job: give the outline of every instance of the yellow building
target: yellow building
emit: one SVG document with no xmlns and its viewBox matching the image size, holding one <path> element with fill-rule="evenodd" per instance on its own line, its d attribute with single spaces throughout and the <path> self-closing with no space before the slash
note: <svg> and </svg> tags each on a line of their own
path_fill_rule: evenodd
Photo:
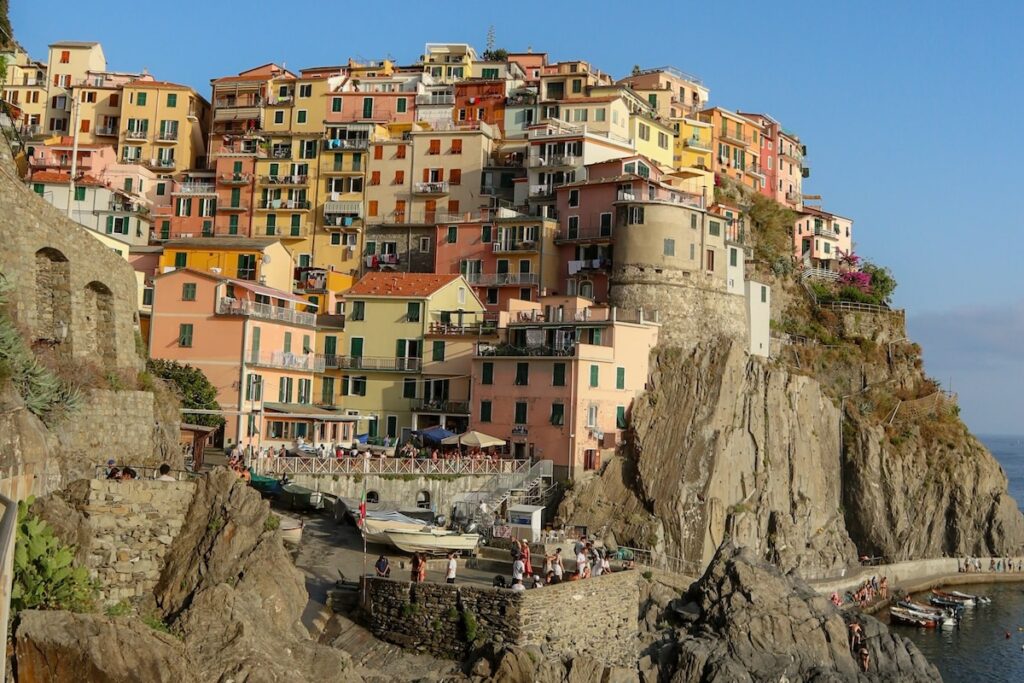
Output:
<svg viewBox="0 0 1024 683">
<path fill-rule="evenodd" d="M 755 122 L 728 110 L 719 107 L 715 107 L 700 112 L 699 119 L 712 125 L 713 147 L 712 168 L 715 173 L 731 179 L 760 192 L 766 181 L 765 171 L 760 167 L 760 151 L 761 147 L 760 126 Z"/>
<path fill-rule="evenodd" d="M 151 77 L 130 73 L 88 71 L 85 78 L 73 85 L 72 89 L 78 108 L 74 123 L 79 133 L 79 142 L 86 144 L 94 143 L 116 147 L 120 133 L 120 119 L 123 91 L 123 86 L 139 79 L 150 81 Z"/>
<path fill-rule="evenodd" d="M 106 61 L 101 45 L 96 42 L 63 41 L 49 45 L 46 81 L 47 92 L 41 132 L 72 135 L 71 125 L 72 111 L 71 88 L 85 81 L 88 72 L 104 72 L 106 68 Z"/>
<path fill-rule="evenodd" d="M 674 143 L 675 149 L 673 167 L 678 170 L 691 168 L 712 170 L 712 157 L 713 143 L 712 127 L 710 123 L 688 118 L 680 118 L 673 121 L 676 132 Z"/>
<path fill-rule="evenodd" d="M 0 94 L 3 100 L 19 108 L 23 114 L 19 122 L 19 129 L 23 137 L 31 137 L 42 133 L 47 104 L 46 64 L 31 59 L 27 53 L 15 44 L 9 49 L 0 52 L 0 59 L 6 63 L 6 78 L 0 86 Z"/>
<path fill-rule="evenodd" d="M 472 73 L 472 65 L 478 58 L 474 48 L 467 44 L 455 44 L 427 43 L 422 58 L 423 72 L 430 75 L 435 83 L 453 83 L 470 77 Z"/>
<path fill-rule="evenodd" d="M 372 78 L 384 76 L 391 76 L 394 71 L 394 62 L 389 59 L 372 60 L 365 62 L 358 62 L 349 57 L 345 70 L 350 78 L 356 80 L 364 78 Z"/>
<path fill-rule="evenodd" d="M 669 121 L 658 119 L 646 112 L 635 112 L 630 117 L 630 138 L 633 142 L 636 153 L 647 157 L 665 167 L 673 167 L 675 134 L 675 129 Z"/>
<path fill-rule="evenodd" d="M 269 239 L 222 237 L 171 239 L 164 243 L 164 249 L 159 264 L 159 273 L 182 268 L 187 268 L 219 274 L 223 276 L 243 280 L 251 280 L 272 288 L 291 292 L 293 287 L 293 263 L 290 252 L 277 240 Z"/>
<path fill-rule="evenodd" d="M 366 172 L 370 142 L 387 135 L 384 129 L 372 123 L 328 123 L 322 151 L 318 160 L 319 175 L 314 189 L 318 199 L 314 219 L 320 227 L 313 233 L 312 260 L 314 267 L 328 267 L 357 276 L 359 272 L 365 209 Z"/>
<path fill-rule="evenodd" d="M 199 161 L 205 159 L 206 128 L 209 117 L 209 103 L 190 87 L 161 81 L 136 80 L 123 85 L 119 128 L 119 160 L 141 163 L 159 173 L 168 175 L 197 167 Z"/>
<path fill-rule="evenodd" d="M 440 330 L 467 329 L 481 322 L 484 308 L 467 281 L 459 274 L 393 273 L 368 273 L 346 293 L 345 349 L 335 363 L 342 371 L 339 399 L 347 410 L 377 417 L 369 423 L 371 436 L 405 438 L 410 430 L 425 426 L 429 419 L 466 423 L 468 419 L 469 381 L 472 355 L 457 342 L 436 335 Z M 432 409 L 452 407 L 452 415 Z M 433 364 L 430 374 L 425 372 L 425 363 Z M 455 413 L 455 402 L 465 413 Z M 420 420 L 420 413 L 434 416 Z"/>
</svg>

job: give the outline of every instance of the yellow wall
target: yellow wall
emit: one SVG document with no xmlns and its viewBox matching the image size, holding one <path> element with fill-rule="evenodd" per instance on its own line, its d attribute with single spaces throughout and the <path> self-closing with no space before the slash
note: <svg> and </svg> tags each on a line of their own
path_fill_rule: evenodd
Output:
<svg viewBox="0 0 1024 683">
<path fill-rule="evenodd" d="M 136 82 L 135 86 L 124 86 L 121 97 L 120 130 L 118 157 L 122 159 L 125 146 L 142 147 L 141 158 L 143 162 L 158 158 L 160 149 L 173 149 L 174 165 L 170 167 L 154 167 L 158 172 L 169 174 L 196 167 L 198 158 L 205 155 L 205 136 L 203 129 L 208 113 L 208 104 L 191 89 L 158 85 L 148 85 Z M 145 139 L 127 139 L 128 119 L 148 119 L 148 132 Z M 159 141 L 161 120 L 177 122 L 177 139 L 173 141 Z M 170 106 L 169 94 L 177 97 L 174 106 Z M 145 93 L 145 105 L 139 102 L 141 93 Z"/>
<path fill-rule="evenodd" d="M 266 277 L 266 286 L 290 292 L 292 288 L 293 270 L 291 255 L 278 241 L 261 249 L 243 248 L 211 248 L 207 245 L 197 246 L 168 246 L 161 256 L 159 270 L 163 273 L 166 269 L 175 267 L 176 255 L 183 252 L 188 254 L 185 266 L 196 270 L 209 271 L 214 268 L 220 268 L 220 275 L 233 278 L 238 278 L 238 256 L 245 254 L 256 255 L 256 266 L 257 278 Z"/>
<path fill-rule="evenodd" d="M 712 166 L 712 151 L 713 139 L 711 124 L 683 118 L 674 120 L 679 127 L 679 132 L 675 139 L 675 158 L 673 166 L 677 169 L 699 167 L 710 170 Z"/>
<path fill-rule="evenodd" d="M 630 136 L 634 144 L 637 153 L 641 154 L 662 165 L 671 167 L 673 163 L 674 145 L 674 130 L 667 125 L 635 114 L 630 117 Z M 650 130 L 649 139 L 645 140 L 640 137 L 640 126 L 647 126 Z M 660 144 L 659 134 L 666 136 L 663 140 L 664 145 Z"/>
</svg>

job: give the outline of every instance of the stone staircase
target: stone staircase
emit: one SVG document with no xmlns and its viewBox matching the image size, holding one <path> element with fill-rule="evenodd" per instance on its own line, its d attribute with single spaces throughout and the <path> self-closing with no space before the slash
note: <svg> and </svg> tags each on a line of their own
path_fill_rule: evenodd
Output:
<svg viewBox="0 0 1024 683">
<path fill-rule="evenodd" d="M 509 474 L 497 474 L 488 479 L 479 489 L 456 496 L 454 506 L 458 517 L 481 522 L 498 510 L 506 502 L 530 504 L 542 504 L 545 492 L 550 490 L 554 463 L 550 460 L 543 460 L 533 464 L 528 471 Z"/>
</svg>

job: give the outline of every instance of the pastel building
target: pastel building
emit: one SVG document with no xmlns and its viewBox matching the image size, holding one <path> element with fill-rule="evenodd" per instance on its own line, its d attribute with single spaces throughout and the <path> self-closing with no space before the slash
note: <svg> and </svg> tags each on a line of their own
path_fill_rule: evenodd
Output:
<svg viewBox="0 0 1024 683">
<path fill-rule="evenodd" d="M 106 61 L 101 45 L 96 42 L 61 41 L 49 45 L 47 64 L 46 87 L 46 107 L 42 121 L 44 133 L 63 135 L 69 135 L 73 133 L 71 125 L 72 111 L 72 88 L 85 80 L 87 72 L 101 72 L 106 70 Z"/>
<path fill-rule="evenodd" d="M 25 138 L 30 138 L 43 132 L 43 125 L 47 104 L 46 64 L 32 59 L 17 43 L 0 50 L 0 58 L 6 62 L 6 77 L 0 85 L 0 94 L 3 100 L 21 111 L 20 117 L 16 122 L 20 135 Z"/>
<path fill-rule="evenodd" d="M 761 138 L 760 127 L 756 122 L 720 107 L 716 107 L 699 112 L 700 120 L 711 124 L 714 146 L 713 169 L 716 174 L 747 186 L 759 192 L 767 180 L 760 163 Z"/>
<path fill-rule="evenodd" d="M 338 388 L 347 412 L 373 419 L 368 422 L 370 436 L 407 438 L 410 430 L 460 417 L 465 423 L 469 384 L 470 353 L 458 347 L 465 343 L 444 335 L 429 337 L 430 333 L 445 329 L 468 328 L 481 322 L 484 308 L 467 282 L 459 274 L 437 274 L 369 272 L 345 294 L 346 312 L 344 341 L 347 346 L 332 363 L 342 371 Z M 429 374 L 425 372 L 426 359 L 435 364 Z M 435 408 L 427 408 L 424 404 L 435 403 Z"/>
<path fill-rule="evenodd" d="M 151 229 L 151 217 L 148 205 L 132 191 L 109 185 L 101 180 L 88 175 L 82 176 L 76 180 L 73 195 L 70 187 L 68 174 L 46 171 L 41 171 L 33 174 L 29 182 L 31 189 L 56 208 L 84 227 L 95 233 L 104 235 L 125 245 L 148 245 Z"/>
<path fill-rule="evenodd" d="M 217 390 L 217 401 L 225 412 L 224 442 L 261 447 L 294 447 L 299 439 L 311 442 L 351 442 L 354 436 L 354 420 L 337 411 L 314 407 L 313 385 L 323 362 L 315 353 L 316 315 L 297 310 L 298 299 L 292 293 L 216 274 L 183 268 L 158 275 L 154 280 L 149 348 L 151 358 L 173 360 L 201 369 Z"/>
<path fill-rule="evenodd" d="M 116 162 L 114 149 L 108 145 L 79 143 L 76 155 L 72 136 L 55 136 L 29 143 L 26 147 L 30 175 L 38 171 L 46 171 L 70 173 L 73 165 L 77 173 L 85 173 L 97 178 L 102 176 L 107 166 Z M 73 163 L 73 158 L 77 160 Z"/>
<path fill-rule="evenodd" d="M 629 76 L 619 80 L 618 84 L 626 85 L 646 99 L 661 117 L 674 119 L 695 115 L 705 107 L 709 98 L 709 90 L 698 77 L 684 72 L 673 66 L 664 66 L 636 71 Z"/>
<path fill-rule="evenodd" d="M 806 147 L 794 133 L 780 129 L 776 141 L 777 170 L 776 174 L 777 184 L 776 200 L 798 210 L 803 204 L 802 180 L 810 176 L 810 169 L 805 162 Z"/>
<path fill-rule="evenodd" d="M 472 46 L 462 43 L 426 43 L 422 58 L 422 67 L 423 73 L 430 76 L 435 82 L 444 83 L 453 83 L 470 77 L 473 73 L 473 65 L 478 59 L 477 53 Z"/>
<path fill-rule="evenodd" d="M 853 220 L 814 207 L 804 206 L 799 212 L 793 229 L 794 247 L 794 254 L 804 267 L 832 271 L 837 271 L 839 262 L 842 257 L 851 253 L 853 246 L 852 236 Z"/>
<path fill-rule="evenodd" d="M 118 148 L 120 161 L 140 163 L 162 174 L 170 174 L 195 167 L 206 159 L 206 128 L 209 115 L 209 104 L 190 87 L 162 81 L 136 80 L 122 86 L 121 94 Z"/>
<path fill-rule="evenodd" d="M 159 265 L 160 273 L 183 268 L 212 273 L 216 275 L 257 283 L 272 288 L 291 292 L 293 281 L 293 261 L 290 253 L 278 240 L 237 237 L 195 237 L 170 240 L 164 243 Z"/>
<path fill-rule="evenodd" d="M 470 428 L 508 440 L 514 457 L 553 460 L 558 478 L 579 478 L 600 468 L 601 462 L 615 452 L 625 433 L 633 400 L 645 389 L 649 367 L 649 353 L 657 343 L 659 324 L 645 318 L 642 311 L 627 311 L 595 305 L 586 298 L 549 296 L 538 302 L 511 301 L 498 319 L 498 342 L 481 341 L 474 358 Z"/>
</svg>

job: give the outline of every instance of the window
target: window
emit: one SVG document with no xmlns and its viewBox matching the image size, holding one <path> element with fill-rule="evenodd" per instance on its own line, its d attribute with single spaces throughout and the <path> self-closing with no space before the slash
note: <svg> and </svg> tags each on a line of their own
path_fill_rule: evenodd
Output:
<svg viewBox="0 0 1024 683">
<path fill-rule="evenodd" d="M 297 110 L 297 124 L 303 124 L 307 122 L 307 110 Z"/>
<path fill-rule="evenodd" d="M 431 249 L 431 241 L 430 237 L 424 236 L 419 237 L 419 251 L 422 253 L 430 253 Z"/>
<path fill-rule="evenodd" d="M 75 187 L 74 198 L 75 201 L 85 201 L 85 193 L 86 187 Z"/>
<path fill-rule="evenodd" d="M 440 139 L 430 139 L 429 142 L 428 155 L 436 155 L 440 154 L 441 144 Z"/>
<path fill-rule="evenodd" d="M 715 252 L 709 249 L 706 253 L 706 269 L 712 272 L 715 268 L 715 258 L 714 260 Z"/>
<path fill-rule="evenodd" d="M 182 301 L 196 301 L 196 283 L 184 283 L 182 289 Z"/>
<path fill-rule="evenodd" d="M 403 383 L 403 398 L 416 399 L 417 380 L 414 378 L 404 378 Z"/>
<path fill-rule="evenodd" d="M 453 244 L 457 243 L 458 230 L 458 226 L 449 226 L 447 230 L 447 243 Z"/>
<path fill-rule="evenodd" d="M 365 318 L 365 301 L 354 301 L 352 304 L 352 310 L 350 320 L 357 321 L 363 321 Z"/>
<path fill-rule="evenodd" d="M 580 191 L 577 189 L 572 189 L 569 191 L 568 204 L 569 207 L 579 207 L 579 199 Z"/>
<path fill-rule="evenodd" d="M 628 224 L 644 224 L 644 207 L 640 206 L 630 206 L 628 212 Z"/>
<path fill-rule="evenodd" d="M 147 99 L 147 93 L 143 92 L 139 92 L 137 96 L 137 104 L 140 106 L 145 106 Z"/>
<path fill-rule="evenodd" d="M 616 367 L 616 389 L 622 390 L 625 389 L 625 367 Z"/>
<path fill-rule="evenodd" d="M 179 324 L 179 330 L 178 345 L 181 347 L 192 347 L 193 339 L 193 324 Z"/>
<path fill-rule="evenodd" d="M 432 344 L 432 360 L 440 362 L 445 360 L 445 342 L 442 340 L 435 340 Z"/>
<path fill-rule="evenodd" d="M 514 424 L 527 424 L 527 403 L 523 401 L 515 402 Z"/>
<path fill-rule="evenodd" d="M 278 401 L 282 403 L 291 403 L 293 385 L 294 379 L 289 377 L 284 377 L 279 380 L 279 388 Z"/>
<path fill-rule="evenodd" d="M 721 236 L 721 224 L 717 221 L 709 221 L 709 234 L 712 236 Z"/>
<path fill-rule="evenodd" d="M 352 395 L 362 396 L 366 395 L 367 380 L 365 376 L 360 377 L 353 377 L 352 379 L 350 391 Z M 376 423 L 371 422 L 371 425 Z"/>
<path fill-rule="evenodd" d="M 486 303 L 489 305 L 497 305 L 499 300 L 498 288 L 488 288 L 486 292 Z"/>
<path fill-rule="evenodd" d="M 461 169 L 451 169 L 449 181 L 451 185 L 461 185 Z"/>
<path fill-rule="evenodd" d="M 479 421 L 483 423 L 487 423 L 491 422 L 492 416 L 492 403 L 488 400 L 482 400 L 480 403 Z"/>
<path fill-rule="evenodd" d="M 408 302 L 407 307 L 406 322 L 420 322 L 420 316 L 421 304 L 418 302 Z"/>
<path fill-rule="evenodd" d="M 550 421 L 551 425 L 560 426 L 564 425 L 564 403 L 552 403 L 551 410 Z"/>
<path fill-rule="evenodd" d="M 738 250 L 735 248 L 730 248 L 729 252 L 730 256 L 730 261 L 729 265 L 732 267 L 736 267 L 738 264 Z"/>
<path fill-rule="evenodd" d="M 298 393 L 297 402 L 301 404 L 307 404 L 311 402 L 312 386 L 312 381 L 308 379 L 299 379 L 298 384 Z"/>
<path fill-rule="evenodd" d="M 597 108 L 594 110 L 595 116 L 595 122 L 604 122 L 606 119 L 606 109 L 602 107 L 603 108 Z"/>
<path fill-rule="evenodd" d="M 166 100 L 168 108 L 172 108 L 176 107 L 177 101 L 177 94 L 173 93 L 169 93 Z"/>
<path fill-rule="evenodd" d="M 563 362 L 557 362 L 553 364 L 552 373 L 552 386 L 566 386 L 565 378 L 566 364 Z"/>
<path fill-rule="evenodd" d="M 668 149 L 668 144 L 669 138 L 667 134 L 660 132 L 658 134 L 658 146 L 663 149 Z"/>
<path fill-rule="evenodd" d="M 284 123 L 284 110 L 278 110 L 274 112 L 274 124 L 280 125 Z"/>
<path fill-rule="evenodd" d="M 396 106 L 396 113 L 405 113 L 407 110 L 407 98 L 402 97 L 397 99 Z"/>
<path fill-rule="evenodd" d="M 299 97 L 307 98 L 312 96 L 312 84 L 300 84 L 299 89 Z"/>
<path fill-rule="evenodd" d="M 61 51 L 60 63 L 64 64 L 68 64 L 70 61 L 70 51 L 66 50 Z"/>
<path fill-rule="evenodd" d="M 342 102 L 341 98 L 332 98 L 331 111 L 334 112 L 342 112 Z"/>
<path fill-rule="evenodd" d="M 393 180 L 393 184 L 398 185 L 404 184 L 404 170 L 396 170 L 395 175 Z"/>
<path fill-rule="evenodd" d="M 377 200 L 369 200 L 368 203 L 368 215 L 372 217 L 378 216 L 378 210 L 379 205 Z"/>
<path fill-rule="evenodd" d="M 380 171 L 371 171 L 371 177 L 369 183 L 372 186 L 380 185 Z"/>
<path fill-rule="evenodd" d="M 592 364 L 590 367 L 590 376 L 589 387 L 595 388 L 599 386 L 599 366 Z"/>
<path fill-rule="evenodd" d="M 148 287 L 143 289 L 143 296 L 142 305 L 152 305 L 154 288 Z"/>
<path fill-rule="evenodd" d="M 520 386 L 527 386 L 529 383 L 529 362 L 517 362 L 516 366 L 515 385 Z"/>
<path fill-rule="evenodd" d="M 675 256 L 675 239 L 664 238 L 663 253 L 666 256 Z"/>
<path fill-rule="evenodd" d="M 486 80 L 495 80 L 499 78 L 499 68 L 482 68 L 482 78 Z"/>
<path fill-rule="evenodd" d="M 650 141 L 650 128 L 647 124 L 640 123 L 638 126 L 638 134 L 640 139 L 646 141 Z"/>
<path fill-rule="evenodd" d="M 406 145 L 401 144 L 396 147 L 395 154 L 396 159 L 406 159 Z"/>
<path fill-rule="evenodd" d="M 616 406 L 616 429 L 627 429 L 625 406 Z"/>
<path fill-rule="evenodd" d="M 187 266 L 187 252 L 179 252 L 175 254 L 175 268 L 183 268 Z"/>
<path fill-rule="evenodd" d="M 582 79 L 573 79 L 571 87 L 572 93 L 582 93 Z"/>
<path fill-rule="evenodd" d="M 767 287 L 765 286 L 760 286 L 761 303 L 767 303 Z"/>
<path fill-rule="evenodd" d="M 481 383 L 484 385 L 493 385 L 493 374 L 494 366 L 493 362 L 482 362 L 482 376 Z"/>
</svg>

